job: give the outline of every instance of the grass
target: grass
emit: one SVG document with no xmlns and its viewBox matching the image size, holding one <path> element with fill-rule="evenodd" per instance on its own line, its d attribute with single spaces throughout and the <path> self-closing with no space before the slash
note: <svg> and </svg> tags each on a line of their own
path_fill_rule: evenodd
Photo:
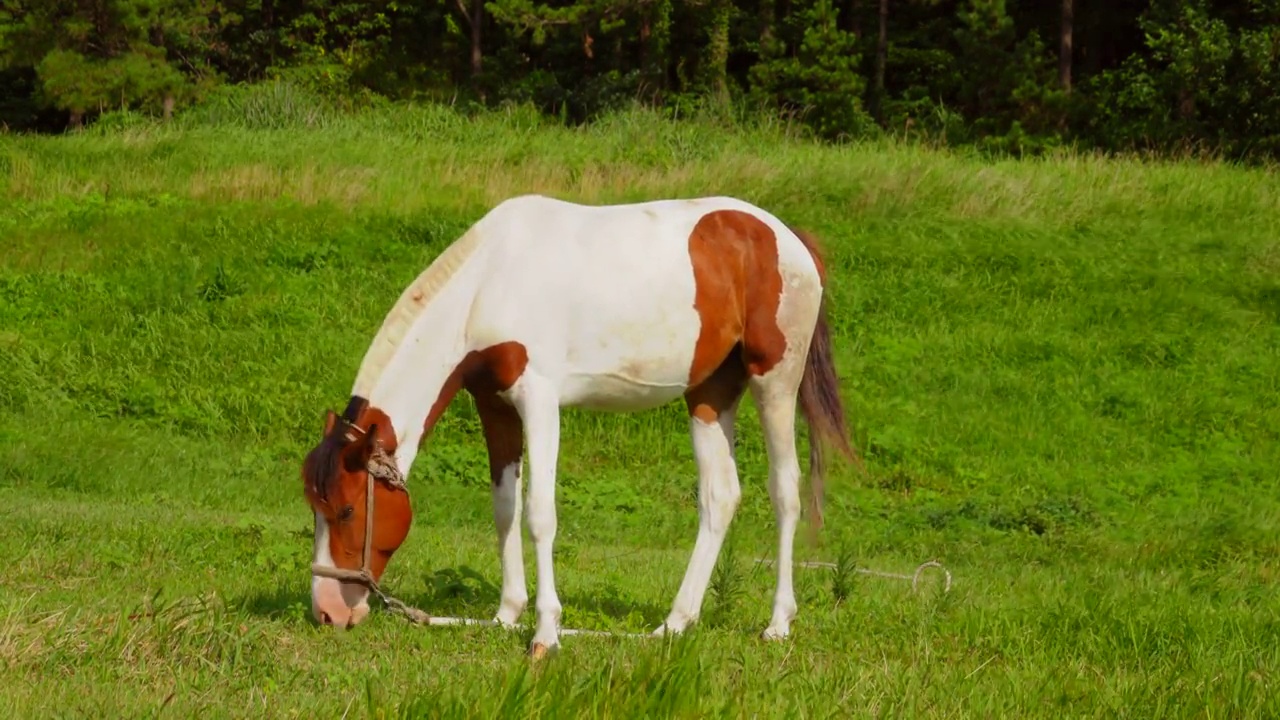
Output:
<svg viewBox="0 0 1280 720">
<path fill-rule="evenodd" d="M 353 118 L 298 111 L 275 123 L 259 104 L 218 106 L 170 127 L 131 123 L 60 138 L 0 137 L 0 554 L 9 560 L 0 588 L 0 696 L 6 716 L 532 717 L 537 716 L 1276 717 L 1280 712 L 1280 268 L 1280 188 L 1272 171 L 1069 156 L 1016 163 L 886 144 L 819 148 L 774 127 L 667 121 L 630 112 L 578 130 L 551 127 L 520 111 L 466 117 L 442 108 L 378 110 Z M 306 611 L 311 527 L 297 468 L 328 407 L 340 407 L 371 334 L 402 286 L 491 204 L 525 191 L 598 202 L 705 193 L 741 195 L 820 235 L 828 246 L 837 361 L 869 475 L 842 471 L 829 485 L 827 524 L 820 547 L 800 546 L 801 559 L 841 560 L 842 570 L 798 569 L 800 615 L 786 644 L 758 640 L 770 614 L 771 572 L 752 560 L 775 552 L 762 440 L 749 402 L 738 432 L 744 496 L 697 630 L 671 641 L 568 637 L 553 661 L 533 668 L 523 654 L 529 633 L 417 628 L 381 611 L 347 634 L 315 628 Z M 694 465 L 678 405 L 631 417 L 570 412 L 564 422 L 557 569 L 566 626 L 647 631 L 662 621 L 688 559 L 696 525 Z M 477 419 L 464 398 L 443 419 L 409 480 L 418 516 L 385 581 L 397 596 L 435 613 L 490 617 L 500 582 Z M 930 573 L 915 594 L 907 582 L 850 572 L 855 567 L 906 573 L 936 556 L 955 576 L 949 594 Z"/>
</svg>

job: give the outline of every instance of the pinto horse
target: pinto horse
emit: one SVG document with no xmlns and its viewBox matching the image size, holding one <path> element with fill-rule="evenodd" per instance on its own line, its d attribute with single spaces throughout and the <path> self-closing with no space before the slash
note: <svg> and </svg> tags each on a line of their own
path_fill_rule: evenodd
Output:
<svg viewBox="0 0 1280 720">
<path fill-rule="evenodd" d="M 825 272 L 815 241 L 752 204 L 726 196 L 592 207 L 531 194 L 503 201 L 475 223 L 407 287 L 387 315 L 362 361 L 344 414 L 327 413 L 323 437 L 303 462 L 304 493 L 315 517 L 313 566 L 354 570 L 363 559 L 375 582 L 407 535 L 413 514 L 403 484 L 423 440 L 462 388 L 474 398 L 488 453 L 493 513 L 501 561 L 502 589 L 495 620 L 512 627 L 528 605 L 520 528 L 522 510 L 536 557 L 536 626 L 529 650 L 537 655 L 558 646 L 561 611 L 552 558 L 557 526 L 555 491 L 562 407 L 632 413 L 684 398 L 698 473 L 699 524 L 692 555 L 668 616 L 653 633 L 679 633 L 698 618 L 713 567 L 740 498 L 733 439 L 737 405 L 748 388 L 757 406 L 769 461 L 768 486 L 778 531 L 776 591 L 765 639 L 786 638 L 797 610 L 793 589 L 793 544 L 801 509 L 795 427 L 797 402 L 811 431 L 810 470 L 814 527 L 820 526 L 825 445 L 858 462 L 846 431 L 823 302 Z M 312 572 L 312 611 L 319 623 L 350 627 L 367 615 L 369 587 Z M 528 486 L 522 509 L 522 466 L 527 451 Z"/>
</svg>

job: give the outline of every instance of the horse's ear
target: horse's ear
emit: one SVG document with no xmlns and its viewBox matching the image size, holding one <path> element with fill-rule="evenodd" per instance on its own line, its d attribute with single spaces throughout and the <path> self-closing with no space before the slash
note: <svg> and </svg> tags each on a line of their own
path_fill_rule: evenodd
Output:
<svg viewBox="0 0 1280 720">
<path fill-rule="evenodd" d="M 336 424 L 337 420 L 337 414 L 330 408 L 326 413 L 324 424 L 323 436 L 328 436 Z"/>
<path fill-rule="evenodd" d="M 377 423 L 372 423 L 361 439 L 361 445 L 359 449 L 359 453 L 363 462 L 367 462 L 374 452 L 377 446 L 377 435 L 378 427 Z"/>
</svg>

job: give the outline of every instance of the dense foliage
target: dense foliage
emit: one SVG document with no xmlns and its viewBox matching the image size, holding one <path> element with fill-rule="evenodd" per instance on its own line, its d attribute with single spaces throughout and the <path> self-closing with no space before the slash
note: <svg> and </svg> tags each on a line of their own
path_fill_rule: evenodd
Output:
<svg viewBox="0 0 1280 720">
<path fill-rule="evenodd" d="M 458 98 L 487 103 L 527 102 L 571 122 L 634 100 L 684 113 L 692 104 L 738 104 L 751 109 L 796 114 L 819 136 L 837 138 L 883 132 L 1027 153 L 1067 142 L 1108 149 L 1211 150 L 1233 156 L 1276 156 L 1280 141 L 1280 0 L 687 0 L 4 0 L 0 0 L 0 121 L 13 128 L 78 126 L 94 114 L 123 107 L 168 116 L 220 86 L 289 74 L 345 104 L 381 99 Z"/>
</svg>

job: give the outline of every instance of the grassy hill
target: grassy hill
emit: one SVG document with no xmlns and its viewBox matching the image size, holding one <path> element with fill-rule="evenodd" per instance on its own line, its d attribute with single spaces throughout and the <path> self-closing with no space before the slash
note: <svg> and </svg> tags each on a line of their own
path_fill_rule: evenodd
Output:
<svg viewBox="0 0 1280 720">
<path fill-rule="evenodd" d="M 5 710 L 24 717 L 95 714 L 306 717 L 440 715 L 1063 717 L 1277 716 L 1280 705 L 1280 185 L 1271 171 L 1074 157 L 1014 163 L 896 146 L 819 147 L 791 138 L 782 127 L 733 127 L 629 112 L 581 129 L 554 128 L 519 110 L 467 118 L 443 108 L 402 109 L 341 118 L 299 110 L 275 115 L 246 106 L 207 112 L 172 127 L 127 123 L 62 138 L 0 137 L 0 548 L 0 665 L 6 668 Z M 766 646 L 757 637 L 769 619 L 772 571 L 752 561 L 775 553 L 762 438 L 749 400 L 738 424 L 743 499 L 697 630 L 678 642 L 568 637 L 555 661 L 533 670 L 522 653 L 529 634 L 413 627 L 381 611 L 348 634 L 316 629 L 306 613 L 311 526 L 297 469 L 329 406 L 340 410 L 367 344 L 399 290 L 485 210 L 505 197 L 531 191 L 594 203 L 726 193 L 753 201 L 825 239 L 838 367 L 869 475 L 842 469 L 828 486 L 827 524 L 819 547 L 800 545 L 800 559 L 840 560 L 844 570 L 797 569 L 798 617 L 789 643 Z M 559 495 L 558 579 L 567 627 L 649 631 L 665 617 L 696 533 L 695 471 L 681 406 L 676 405 L 636 416 L 569 413 L 564 422 Z M 464 396 L 445 417 L 410 477 L 417 523 L 385 579 L 393 593 L 434 613 L 490 617 L 497 603 L 498 566 L 479 425 Z M 949 594 L 931 572 L 920 585 L 848 571 L 854 567 L 906 574 L 935 557 L 954 574 Z"/>
</svg>

